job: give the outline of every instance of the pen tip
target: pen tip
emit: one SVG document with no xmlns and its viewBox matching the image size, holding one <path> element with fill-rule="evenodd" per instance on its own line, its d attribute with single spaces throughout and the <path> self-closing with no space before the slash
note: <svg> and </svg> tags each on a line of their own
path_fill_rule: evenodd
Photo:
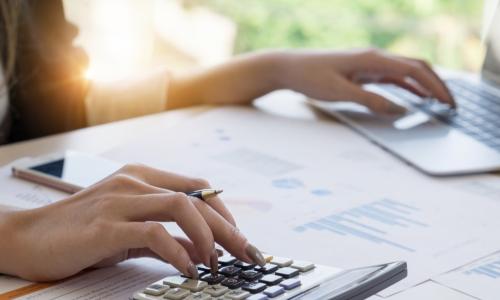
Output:
<svg viewBox="0 0 500 300">
<path fill-rule="evenodd" d="M 221 189 L 217 189 L 219 190 L 215 190 L 215 194 L 219 194 L 223 192 L 223 190 Z"/>
</svg>

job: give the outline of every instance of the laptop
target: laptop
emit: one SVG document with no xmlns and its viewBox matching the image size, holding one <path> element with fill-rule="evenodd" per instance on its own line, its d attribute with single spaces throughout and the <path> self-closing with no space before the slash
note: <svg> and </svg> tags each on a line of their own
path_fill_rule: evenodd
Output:
<svg viewBox="0 0 500 300">
<path fill-rule="evenodd" d="M 370 85 L 365 87 L 407 108 L 408 112 L 405 116 L 391 117 L 377 116 L 371 113 L 365 108 L 353 103 L 330 103 L 312 100 L 312 105 L 340 120 L 381 147 L 424 172 L 436 176 L 446 176 L 488 172 L 500 170 L 500 7 L 498 5 L 486 38 L 487 51 L 480 74 L 472 74 L 442 70 L 438 71 L 454 96 L 458 107 L 456 112 L 435 101 L 426 101 L 394 85 Z"/>
</svg>

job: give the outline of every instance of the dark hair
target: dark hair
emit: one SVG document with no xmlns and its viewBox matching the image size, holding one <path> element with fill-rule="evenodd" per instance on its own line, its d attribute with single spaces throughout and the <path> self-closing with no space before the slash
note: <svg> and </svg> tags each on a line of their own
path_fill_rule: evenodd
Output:
<svg viewBox="0 0 500 300">
<path fill-rule="evenodd" d="M 0 86 L 7 85 L 10 80 L 11 80 L 15 65 L 16 53 L 18 20 L 21 4 L 21 0 L 0 0 L 0 55 L 4 74 L 5 82 L 0 83 Z"/>
</svg>

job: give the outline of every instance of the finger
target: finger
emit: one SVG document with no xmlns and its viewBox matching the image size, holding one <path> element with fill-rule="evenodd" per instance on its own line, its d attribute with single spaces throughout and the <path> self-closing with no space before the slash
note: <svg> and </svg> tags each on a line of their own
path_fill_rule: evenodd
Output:
<svg viewBox="0 0 500 300">
<path fill-rule="evenodd" d="M 162 222 L 169 221 L 175 221 L 194 244 L 198 254 L 205 265 L 210 266 L 210 258 L 214 251 L 215 245 L 211 229 L 203 217 L 198 210 L 185 194 L 181 193 L 163 193 L 155 194 L 141 195 L 122 197 L 116 201 L 116 211 L 122 212 L 124 219 L 130 221 L 158 221 Z"/>
<path fill-rule="evenodd" d="M 119 172 L 133 176 L 151 185 L 161 188 L 181 192 L 188 192 L 209 187 L 208 181 L 201 179 L 189 177 L 153 168 L 145 165 L 137 164 L 128 164 L 119 171 Z"/>
<path fill-rule="evenodd" d="M 174 237 L 186 250 L 188 253 L 192 261 L 196 264 L 204 263 L 203 262 L 203 261 L 200 256 L 199 256 L 196 248 L 193 242 L 183 237 Z"/>
<path fill-rule="evenodd" d="M 393 84 L 398 86 L 409 91 L 418 96 L 424 98 L 431 97 L 432 95 L 431 93 L 417 83 L 416 82 L 412 82 L 407 79 L 402 77 L 392 76 L 386 76 L 378 81 L 378 83 L 380 83 Z"/>
<path fill-rule="evenodd" d="M 226 249 L 226 250 L 239 259 L 251 263 L 264 264 L 265 262 L 260 252 L 252 245 L 248 242 L 246 238 L 239 230 L 239 229 L 220 216 L 213 208 L 197 198 L 192 198 L 193 202 L 211 229 L 216 242 Z"/>
<path fill-rule="evenodd" d="M 118 226 L 117 233 L 117 237 L 119 237 L 117 244 L 126 249 L 135 248 L 148 248 L 163 260 L 168 262 L 185 275 L 193 278 L 197 278 L 198 274 L 196 267 L 190 258 L 189 254 L 186 250 L 176 239 L 171 236 L 161 224 L 152 222 L 132 222 L 128 223 L 122 223 Z"/>
<path fill-rule="evenodd" d="M 223 202 L 218 196 L 213 196 L 204 201 L 210 206 L 225 219 L 231 224 L 236 227 L 236 222 L 233 216 Z"/>
<path fill-rule="evenodd" d="M 400 106 L 389 100 L 375 93 L 367 91 L 363 89 L 359 86 L 351 82 L 345 81 L 340 88 L 344 93 L 343 97 L 349 100 L 356 102 L 365 106 L 375 113 L 381 114 L 398 115 L 403 114 L 407 111 L 404 107 Z"/>
<path fill-rule="evenodd" d="M 434 78 L 441 83 L 450 101 L 449 103 L 454 109 L 456 106 L 456 101 L 455 101 L 453 96 L 448 87 L 442 80 L 440 77 L 434 70 L 426 61 L 422 60 L 407 58 L 405 58 L 419 64 L 425 68 L 429 73 L 433 75 Z"/>
<path fill-rule="evenodd" d="M 163 260 L 157 253 L 148 248 L 132 248 L 134 249 L 129 249 L 126 253 L 125 257 L 122 258 L 118 261 L 123 261 L 129 259 L 140 258 L 145 257 L 158 259 Z M 198 255 L 195 247 L 193 243 L 189 240 L 183 237 L 174 237 L 174 239 L 182 245 L 187 252 L 191 260 L 195 264 L 199 264 L 203 262 Z"/>
<path fill-rule="evenodd" d="M 445 84 L 435 75 L 421 64 L 416 62 L 383 55 L 380 56 L 381 64 L 386 66 L 391 71 L 398 75 L 411 77 L 428 90 L 438 99 L 442 101 L 450 104 L 454 103 L 452 98 L 449 94 Z"/>
<path fill-rule="evenodd" d="M 192 178 L 160 170 L 142 165 L 132 164 L 124 167 L 123 172 L 139 179 L 155 187 L 187 193 L 193 191 L 203 189 L 210 188 L 210 184 L 206 180 L 198 178 Z M 215 196 L 206 201 L 212 207 L 227 220 L 232 224 L 236 225 L 235 219 L 219 197 Z"/>
</svg>

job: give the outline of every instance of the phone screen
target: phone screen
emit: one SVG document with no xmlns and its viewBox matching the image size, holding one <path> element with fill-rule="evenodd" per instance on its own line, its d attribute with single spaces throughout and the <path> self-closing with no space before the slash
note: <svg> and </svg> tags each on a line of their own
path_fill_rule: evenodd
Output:
<svg viewBox="0 0 500 300">
<path fill-rule="evenodd" d="M 85 188 L 101 180 L 115 172 L 123 166 L 123 164 L 100 157 L 84 153 L 69 151 L 65 153 L 63 158 L 32 166 L 29 169 L 54 177 L 58 178 L 65 182 L 84 188 Z"/>
</svg>

